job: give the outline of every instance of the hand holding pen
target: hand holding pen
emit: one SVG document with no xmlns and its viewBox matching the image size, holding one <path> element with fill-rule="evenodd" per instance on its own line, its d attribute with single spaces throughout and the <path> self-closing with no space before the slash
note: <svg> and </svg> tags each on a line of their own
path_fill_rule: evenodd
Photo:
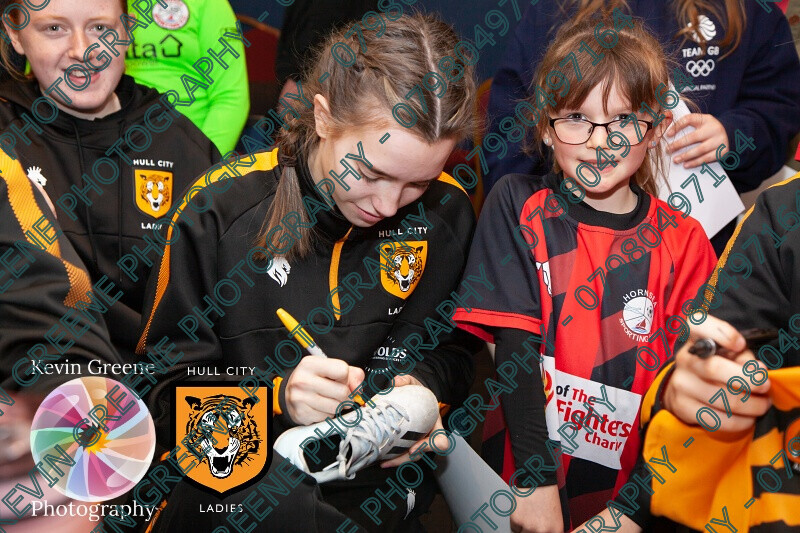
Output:
<svg viewBox="0 0 800 533">
<path fill-rule="evenodd" d="M 730 358 L 736 355 L 733 351 L 723 346 L 716 343 L 713 338 L 707 337 L 697 339 L 694 343 L 687 351 L 692 354 L 704 359 L 716 355 Z M 752 328 L 738 332 L 745 340 L 747 348 L 751 350 L 755 353 L 762 346 L 778 338 L 779 331 L 775 329 Z"/>
<path fill-rule="evenodd" d="M 322 421 L 326 418 L 335 416 L 339 404 L 346 400 L 353 400 L 348 396 L 364 380 L 364 371 L 360 368 L 348 365 L 345 361 L 327 356 L 315 341 L 289 313 L 280 308 L 277 313 L 289 333 L 314 357 L 303 357 L 281 385 L 284 402 L 286 413 L 297 424 L 306 425 Z"/>
<path fill-rule="evenodd" d="M 728 323 L 709 315 L 700 325 L 691 325 L 689 341 L 675 353 L 674 369 L 663 390 L 663 405 L 687 425 L 698 425 L 696 416 L 699 409 L 706 407 L 715 411 L 722 421 L 721 431 L 737 431 L 749 428 L 770 407 L 770 400 L 766 395 L 770 386 L 769 379 L 752 381 L 748 376 L 755 370 L 767 369 L 757 360 L 744 335 Z M 752 392 L 747 401 L 740 401 L 744 396 L 738 396 L 729 402 L 731 416 L 729 418 L 726 408 L 719 399 L 719 389 L 727 391 L 728 383 L 736 384 L 742 379 L 746 380 Z M 754 346 L 756 337 L 764 341 L 764 335 L 745 332 Z M 717 400 L 711 401 L 716 393 Z M 766 331 L 766 338 L 771 334 Z"/>
</svg>

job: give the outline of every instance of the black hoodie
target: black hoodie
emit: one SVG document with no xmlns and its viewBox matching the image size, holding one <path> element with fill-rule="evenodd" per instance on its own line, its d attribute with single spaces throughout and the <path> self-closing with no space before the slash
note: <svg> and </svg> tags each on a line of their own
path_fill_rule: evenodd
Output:
<svg viewBox="0 0 800 533">
<path fill-rule="evenodd" d="M 480 349 L 478 340 L 461 331 L 431 332 L 432 324 L 427 318 L 441 317 L 437 308 L 457 288 L 476 221 L 468 196 L 451 177 L 443 173 L 420 199 L 367 229 L 352 226 L 337 209 L 313 213 L 318 242 L 308 257 L 290 262 L 281 258 L 258 264 L 249 253 L 262 227 L 282 171 L 276 150 L 250 154 L 249 169 L 229 182 L 225 191 L 215 193 L 212 208 L 199 214 L 189 208 L 174 216 L 172 244 L 167 245 L 158 272 L 151 277 L 139 351 L 143 363 L 165 335 L 184 356 L 171 372 L 182 379 L 194 374 L 188 367 L 219 367 L 222 375 L 235 366 L 248 368 L 263 365 L 288 377 L 288 364 L 279 363 L 274 350 L 289 335 L 274 310 L 284 308 L 302 322 L 314 322 L 306 327 L 327 354 L 356 366 L 377 370 L 392 368 L 389 363 L 412 358 L 404 341 L 415 333 L 425 339 L 424 356 L 409 373 L 429 387 L 443 404 L 458 405 L 466 396 L 473 379 L 472 355 Z M 239 298 L 206 323 L 194 319 L 194 309 L 202 309 L 215 293 L 221 280 L 240 277 L 231 269 L 244 269 L 247 280 Z M 323 206 L 325 201 L 316 189 L 304 159 L 296 168 L 302 193 Z M 408 285 L 400 283 L 403 255 L 411 255 Z M 402 237 L 414 251 L 410 254 L 398 246 L 393 252 L 387 243 Z M 292 421 L 285 417 L 277 417 L 273 429 L 276 437 Z M 329 332 L 320 335 L 321 314 L 334 319 Z M 279 393 L 274 414 L 286 413 L 283 397 Z M 275 251 L 285 253 L 287 231 Z M 165 413 L 156 398 L 155 419 Z M 388 267 L 390 259 L 398 264 L 397 274 Z M 166 376 L 159 387 L 166 390 Z M 420 221 L 422 212 L 430 223 Z M 200 202 L 200 194 L 190 202 Z"/>
<path fill-rule="evenodd" d="M 128 76 L 123 76 L 116 90 L 122 109 L 96 121 L 80 119 L 61 111 L 51 124 L 40 124 L 41 133 L 28 129 L 29 146 L 17 136 L 16 155 L 30 178 L 46 181 L 45 189 L 56 206 L 58 221 L 87 268 L 93 282 L 106 274 L 125 293 L 106 316 L 112 342 L 121 353 L 132 353 L 136 343 L 145 286 L 150 269 L 142 259 L 131 277 L 116 264 L 120 257 L 147 246 L 142 236 L 151 237 L 156 220 L 163 217 L 197 175 L 219 160 L 219 153 L 209 139 L 187 119 L 164 105 L 158 92 L 137 84 Z M 12 125 L 23 129 L 22 112 L 31 115 L 30 107 L 34 100 L 42 96 L 37 82 L 11 82 L 0 83 L 0 129 L 13 133 Z M 101 158 L 111 159 L 98 167 L 96 172 L 92 166 Z M 84 202 L 75 190 L 83 190 L 91 205 Z M 119 170 L 119 177 L 112 181 L 113 167 L 112 161 Z M 68 198 L 76 204 L 71 213 Z M 106 176 L 107 186 L 97 181 Z M 149 258 L 156 262 L 156 253 L 150 253 Z M 148 135 L 153 141 L 146 147 Z"/>
</svg>

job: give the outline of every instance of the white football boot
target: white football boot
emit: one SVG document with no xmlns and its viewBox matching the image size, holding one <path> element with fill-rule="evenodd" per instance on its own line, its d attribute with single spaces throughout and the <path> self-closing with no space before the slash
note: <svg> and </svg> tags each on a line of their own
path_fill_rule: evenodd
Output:
<svg viewBox="0 0 800 533">
<path fill-rule="evenodd" d="M 278 437 L 273 447 L 275 451 L 285 457 L 297 468 L 315 478 L 318 483 L 354 478 L 358 471 L 377 462 L 391 459 L 406 453 L 409 448 L 432 430 L 439 414 L 437 398 L 426 386 L 406 385 L 395 388 L 385 395 L 377 395 L 371 398 L 374 408 L 367 405 L 338 417 L 307 426 L 299 426 L 286 431 Z M 332 458 L 338 442 L 338 454 Z"/>
</svg>

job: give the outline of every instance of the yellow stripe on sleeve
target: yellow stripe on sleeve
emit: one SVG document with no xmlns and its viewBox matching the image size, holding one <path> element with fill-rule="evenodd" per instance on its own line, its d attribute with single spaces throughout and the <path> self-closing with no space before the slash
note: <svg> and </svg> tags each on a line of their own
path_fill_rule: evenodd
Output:
<svg viewBox="0 0 800 533">
<path fill-rule="evenodd" d="M 45 216 L 36 201 L 31 182 L 25 174 L 19 162 L 10 158 L 5 152 L 0 151 L 0 178 L 6 182 L 8 190 L 9 203 L 21 230 L 27 241 L 39 247 L 44 245 L 44 250 L 61 261 L 65 268 L 69 283 L 69 290 L 63 302 L 65 306 L 74 308 L 78 301 L 86 301 L 86 293 L 92 290 L 91 283 L 87 272 L 81 268 L 62 258 L 58 239 L 53 239 L 51 243 L 43 237 L 41 241 L 30 237 L 30 234 L 41 234 L 42 230 L 36 227 L 36 223 Z"/>
</svg>

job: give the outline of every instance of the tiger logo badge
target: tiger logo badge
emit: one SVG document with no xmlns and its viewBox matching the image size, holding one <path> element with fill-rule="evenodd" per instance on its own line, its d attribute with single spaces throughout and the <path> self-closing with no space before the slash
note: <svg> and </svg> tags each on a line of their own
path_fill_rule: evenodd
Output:
<svg viewBox="0 0 800 533">
<path fill-rule="evenodd" d="M 144 169 L 134 169 L 135 181 L 135 195 L 137 207 L 144 213 L 155 218 L 161 218 L 168 212 L 172 204 L 173 190 L 173 173 L 169 172 Z"/>
<path fill-rule="evenodd" d="M 396 243 L 394 248 L 390 246 L 384 246 L 380 257 L 382 269 L 381 283 L 384 289 L 391 294 L 400 298 L 405 299 L 411 295 L 422 276 L 427 258 L 428 241 L 405 241 Z"/>
<path fill-rule="evenodd" d="M 173 395 L 173 445 L 187 451 L 195 466 L 186 473 L 187 479 L 196 486 L 218 496 L 223 496 L 241 489 L 255 482 L 266 474 L 272 458 L 272 444 L 270 440 L 270 417 L 272 396 L 268 388 L 263 387 L 256 391 L 256 396 L 250 396 L 237 385 L 229 382 L 200 382 L 196 384 L 175 385 Z M 183 467 L 191 465 L 187 459 Z"/>
</svg>

